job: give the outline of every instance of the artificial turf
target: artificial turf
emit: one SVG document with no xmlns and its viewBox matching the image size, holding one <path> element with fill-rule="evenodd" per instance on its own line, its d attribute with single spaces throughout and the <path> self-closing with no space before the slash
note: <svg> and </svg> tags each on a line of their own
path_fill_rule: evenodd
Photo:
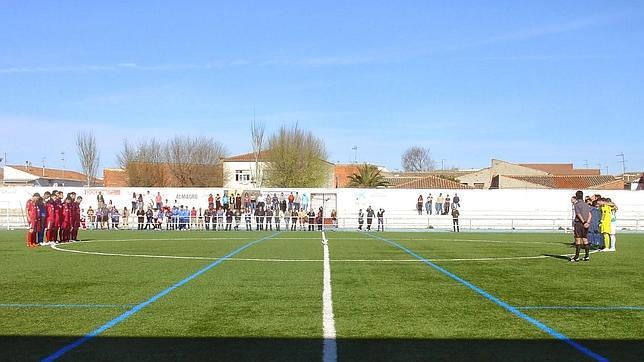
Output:
<svg viewBox="0 0 644 362">
<path fill-rule="evenodd" d="M 27 249 L 22 231 L 0 231 L 0 360 L 35 360 L 47 356 L 206 267 L 211 267 L 65 354 L 64 358 L 90 360 L 176 360 L 181 359 L 236 360 L 320 360 L 322 356 L 322 249 L 320 232 L 87 231 L 80 234 L 88 242 L 59 245 L 59 249 L 80 251 L 86 254 L 60 251 L 49 247 Z M 618 235 L 617 253 L 593 253 L 590 262 L 570 263 L 563 255 L 572 252 L 569 233 L 389 233 L 327 232 L 330 250 L 333 299 L 339 360 L 444 360 L 465 359 L 488 360 L 582 360 L 588 357 L 428 264 L 433 264 L 605 357 L 614 360 L 640 360 L 644 338 L 644 237 L 636 234 Z M 240 251 L 224 262 L 216 260 L 234 251 Z"/>
</svg>

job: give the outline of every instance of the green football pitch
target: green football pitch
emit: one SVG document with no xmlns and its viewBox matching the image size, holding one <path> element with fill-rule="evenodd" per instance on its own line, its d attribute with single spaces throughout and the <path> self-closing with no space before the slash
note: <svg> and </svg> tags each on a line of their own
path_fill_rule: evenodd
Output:
<svg viewBox="0 0 644 362">
<path fill-rule="evenodd" d="M 572 253 L 570 234 L 540 233 L 326 232 L 327 245 L 323 245 L 321 232 L 109 231 L 80 231 L 84 242 L 27 249 L 23 231 L 0 231 L 0 360 L 68 359 L 73 360 L 292 360 L 296 361 L 373 360 L 641 360 L 644 347 L 644 236 L 635 234 L 618 234 L 617 251 L 592 253 L 590 262 L 568 262 L 566 255 Z"/>
</svg>

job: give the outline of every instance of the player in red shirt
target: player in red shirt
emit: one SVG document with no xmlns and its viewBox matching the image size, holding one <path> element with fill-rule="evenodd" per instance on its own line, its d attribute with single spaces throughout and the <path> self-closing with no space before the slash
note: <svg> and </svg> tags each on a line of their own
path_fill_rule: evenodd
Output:
<svg viewBox="0 0 644 362">
<path fill-rule="evenodd" d="M 37 207 L 37 202 L 40 197 L 39 193 L 33 193 L 32 198 L 27 201 L 27 217 L 29 229 L 27 236 L 27 247 L 33 247 L 37 246 L 36 237 L 37 239 L 37 234 L 40 230 L 40 210 L 38 206 Z"/>
<path fill-rule="evenodd" d="M 71 196 L 67 196 L 62 207 L 61 238 L 60 242 L 67 242 L 70 240 L 70 236 L 72 227 L 72 218 L 73 208 Z"/>
<path fill-rule="evenodd" d="M 57 234 L 56 223 L 56 212 L 55 201 L 57 197 L 56 192 L 53 192 L 50 198 L 45 197 L 45 203 L 47 211 L 46 228 L 45 236 L 47 242 L 54 242 L 56 239 L 55 235 Z"/>
<path fill-rule="evenodd" d="M 64 200 L 62 191 L 57 191 L 57 197 L 55 201 L 55 214 L 56 212 L 55 223 L 57 234 L 55 237 L 56 241 L 62 241 L 62 233 L 63 211 L 63 200 Z"/>
<path fill-rule="evenodd" d="M 74 206 L 73 218 L 71 234 L 71 239 L 74 241 L 78 241 L 78 231 L 80 227 L 81 223 L 81 210 L 80 205 L 82 201 L 82 197 L 78 195 L 72 203 Z M 76 194 L 72 192 L 72 199 L 73 201 Z"/>
</svg>

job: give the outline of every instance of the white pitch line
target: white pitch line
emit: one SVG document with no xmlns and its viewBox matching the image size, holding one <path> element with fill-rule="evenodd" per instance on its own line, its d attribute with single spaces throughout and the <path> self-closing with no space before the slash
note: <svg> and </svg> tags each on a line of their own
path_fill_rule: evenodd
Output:
<svg viewBox="0 0 644 362">
<path fill-rule="evenodd" d="M 323 265 L 323 334 L 323 345 L 322 362 L 337 362 L 337 357 L 336 333 L 333 309 L 331 283 L 331 273 L 329 252 L 328 241 L 325 236 L 324 232 L 322 232 L 323 254 L 324 258 Z"/>
<path fill-rule="evenodd" d="M 160 259 L 204 260 L 216 260 L 221 257 L 186 256 L 164 255 L 140 254 L 110 253 L 105 252 L 85 251 L 63 248 L 58 245 L 53 244 L 49 246 L 56 251 L 66 252 L 89 255 L 127 257 L 151 258 Z M 498 257 L 472 258 L 453 258 L 427 259 L 434 262 L 450 262 L 473 261 L 487 261 L 510 260 L 539 259 L 547 258 L 550 256 L 542 255 L 537 256 Z M 334 259 L 332 263 L 419 263 L 419 259 Z M 325 260 L 315 259 L 289 259 L 267 258 L 230 258 L 226 261 L 272 262 L 319 262 Z M 564 254 L 560 256 L 571 256 L 574 254 Z M 596 253 L 596 250 L 590 253 Z M 324 238 L 323 240 L 329 241 Z"/>
</svg>

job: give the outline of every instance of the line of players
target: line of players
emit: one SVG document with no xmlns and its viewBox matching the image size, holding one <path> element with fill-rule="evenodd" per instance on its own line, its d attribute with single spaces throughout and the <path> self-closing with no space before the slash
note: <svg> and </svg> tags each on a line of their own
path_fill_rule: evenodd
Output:
<svg viewBox="0 0 644 362">
<path fill-rule="evenodd" d="M 81 213 L 80 204 L 82 201 L 82 197 L 73 192 L 68 193 L 65 198 L 62 191 L 55 190 L 52 192 L 46 191 L 42 196 L 38 193 L 34 193 L 30 199 L 26 202 L 26 211 L 29 228 L 27 235 L 27 247 L 34 247 L 48 243 L 52 243 L 78 241 L 78 232 L 81 222 Z"/>
</svg>

